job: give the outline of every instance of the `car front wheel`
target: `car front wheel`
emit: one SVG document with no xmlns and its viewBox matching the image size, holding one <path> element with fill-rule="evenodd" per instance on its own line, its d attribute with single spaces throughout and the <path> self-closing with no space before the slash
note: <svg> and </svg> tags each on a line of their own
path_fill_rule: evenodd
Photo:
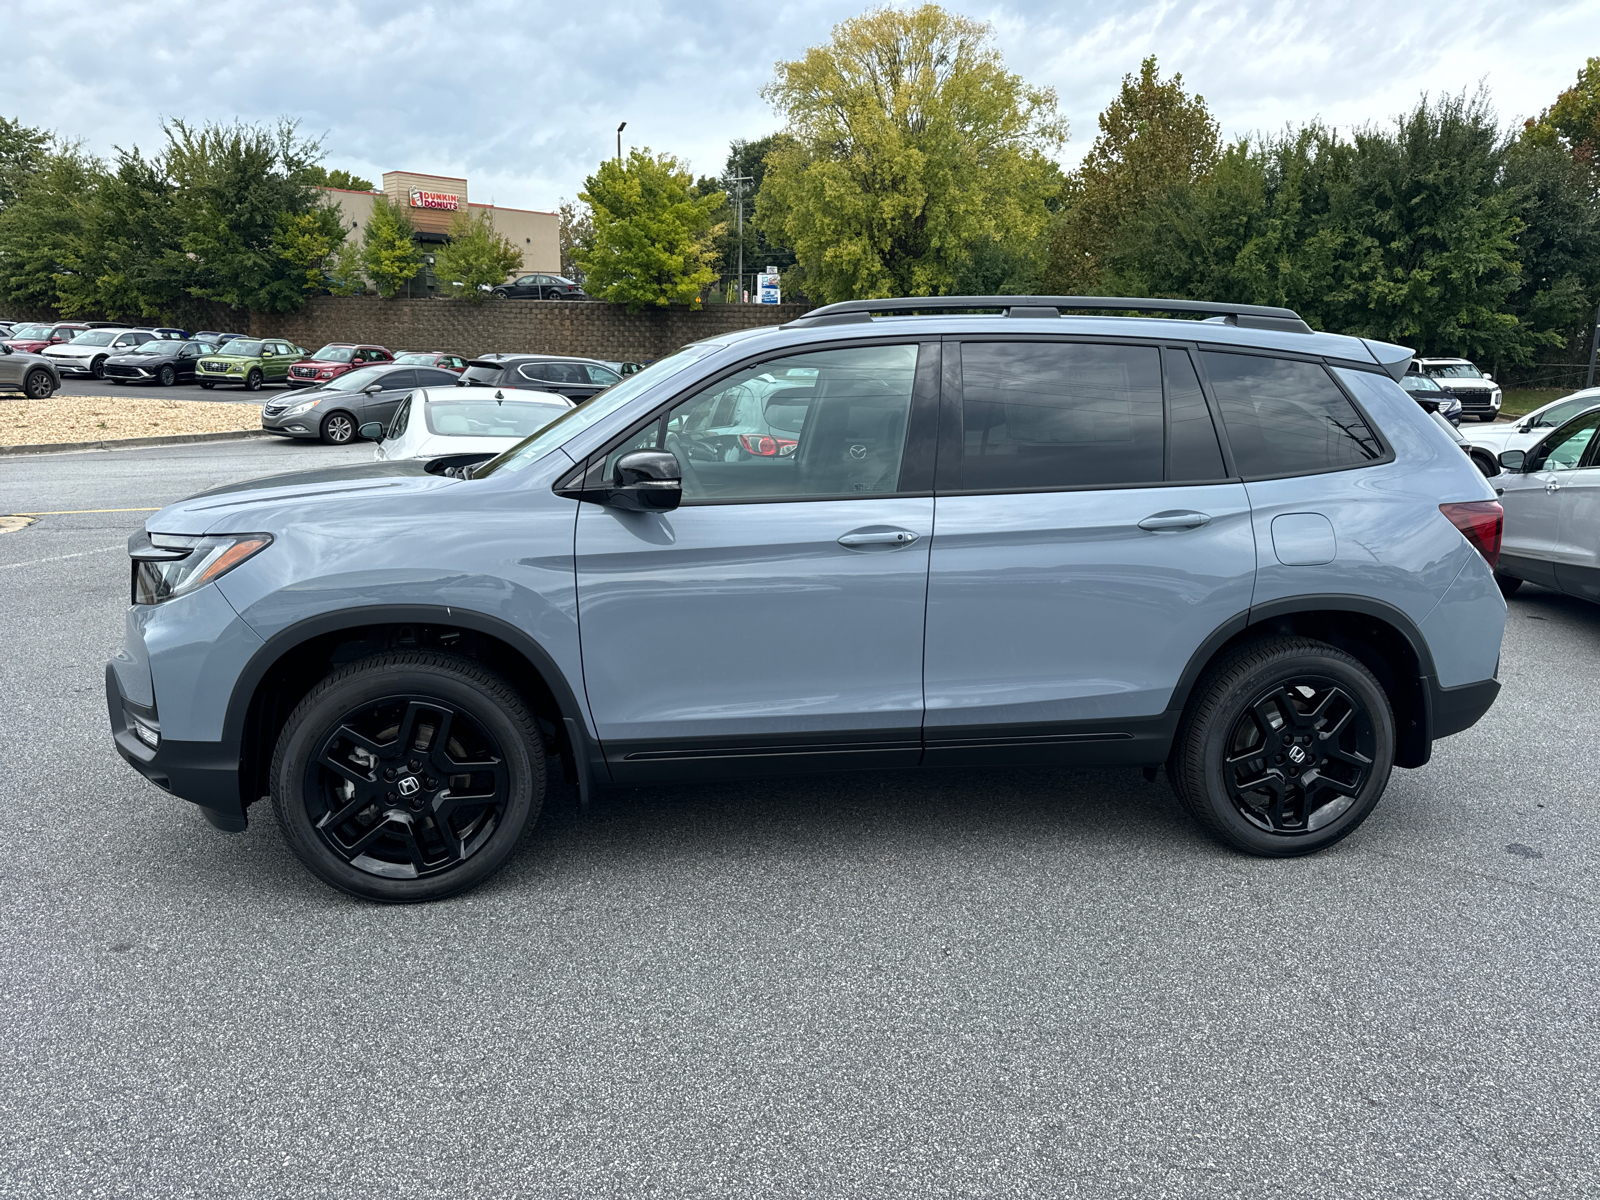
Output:
<svg viewBox="0 0 1600 1200">
<path fill-rule="evenodd" d="M 545 792 L 545 757 L 533 717 L 519 695 L 502 679 L 469 659 L 425 651 L 384 654 L 345 666 L 318 683 L 293 711 L 278 741 L 271 766 L 272 803 L 292 849 L 311 870 L 332 886 L 354 896 L 389 903 L 420 902 L 457 894 L 482 882 L 506 861 L 537 816 Z"/>
<path fill-rule="evenodd" d="M 55 384 L 48 372 L 42 369 L 30 372 L 26 377 L 24 383 L 24 394 L 31 399 L 47 399 L 55 392 Z"/>
<path fill-rule="evenodd" d="M 177 377 L 175 369 L 169 365 L 165 365 L 159 370 L 157 380 L 159 385 L 163 387 L 170 387 L 175 385 Z"/>
<path fill-rule="evenodd" d="M 1370 814 L 1385 790 L 1394 757 L 1394 721 L 1388 697 L 1371 673 L 1354 657 L 1326 643 L 1301 637 L 1274 637 L 1241 645 L 1212 666 L 1199 683 L 1181 722 L 1168 765 L 1168 776 L 1182 804 L 1211 835 L 1237 850 L 1273 858 L 1300 855 L 1322 850 L 1350 834 Z"/>
<path fill-rule="evenodd" d="M 258 369 L 252 369 L 247 375 L 244 384 L 245 390 L 253 392 L 258 390 L 262 387 L 263 379 L 262 372 Z"/>
<path fill-rule="evenodd" d="M 352 441 L 356 431 L 354 418 L 346 413 L 337 411 L 328 415 L 323 421 L 320 432 L 321 439 L 327 444 L 344 445 Z"/>
</svg>

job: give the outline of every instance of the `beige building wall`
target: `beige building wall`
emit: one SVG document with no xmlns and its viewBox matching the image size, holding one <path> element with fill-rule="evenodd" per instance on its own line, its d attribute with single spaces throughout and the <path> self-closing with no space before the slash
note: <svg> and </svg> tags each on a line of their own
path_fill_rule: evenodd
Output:
<svg viewBox="0 0 1600 1200">
<path fill-rule="evenodd" d="M 560 269 L 559 218 L 557 213 L 486 206 L 473 203 L 471 210 L 488 210 L 495 230 L 510 240 L 523 252 L 523 267 L 512 276 L 528 272 L 558 273 Z"/>
</svg>

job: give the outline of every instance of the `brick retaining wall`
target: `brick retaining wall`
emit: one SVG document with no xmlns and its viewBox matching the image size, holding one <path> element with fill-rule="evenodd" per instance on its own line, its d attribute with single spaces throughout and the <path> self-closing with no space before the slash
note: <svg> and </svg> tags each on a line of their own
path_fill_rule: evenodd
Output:
<svg viewBox="0 0 1600 1200">
<path fill-rule="evenodd" d="M 369 342 L 397 350 L 434 350 L 473 356 L 497 351 L 566 354 L 611 360 L 644 361 L 667 356 L 686 343 L 735 330 L 783 323 L 806 313 L 811 305 L 712 305 L 695 312 L 683 305 L 631 314 L 622 307 L 599 302 L 492 300 L 480 305 L 432 299 L 384 300 L 373 297 L 322 297 L 311 298 L 301 312 L 288 314 L 252 313 L 249 332 L 255 336 L 281 336 L 313 350 L 330 342 Z"/>
</svg>

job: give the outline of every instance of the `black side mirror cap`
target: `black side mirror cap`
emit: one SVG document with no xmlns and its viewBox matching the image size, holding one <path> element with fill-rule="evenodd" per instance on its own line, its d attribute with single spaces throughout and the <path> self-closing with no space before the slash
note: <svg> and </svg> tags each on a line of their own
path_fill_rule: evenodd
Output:
<svg viewBox="0 0 1600 1200">
<path fill-rule="evenodd" d="M 1501 451 L 1498 457 L 1499 465 L 1505 470 L 1511 472 L 1523 472 L 1526 468 L 1526 451 L 1518 449 Z"/>
<path fill-rule="evenodd" d="M 679 506 L 682 495 L 682 476 L 680 463 L 669 450 L 635 450 L 618 458 L 604 504 L 627 511 L 669 511 Z"/>
<path fill-rule="evenodd" d="M 359 433 L 361 437 L 368 440 L 380 442 L 384 440 L 384 426 L 379 422 L 366 422 L 359 427 Z"/>
</svg>

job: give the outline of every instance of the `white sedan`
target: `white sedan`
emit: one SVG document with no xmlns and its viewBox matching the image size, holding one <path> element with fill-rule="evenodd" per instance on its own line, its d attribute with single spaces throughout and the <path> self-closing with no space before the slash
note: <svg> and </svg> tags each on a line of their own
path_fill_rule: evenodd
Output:
<svg viewBox="0 0 1600 1200">
<path fill-rule="evenodd" d="M 1578 391 L 1548 404 L 1514 421 L 1464 427 L 1461 432 L 1469 443 L 1486 448 L 1497 454 L 1503 450 L 1529 450 L 1555 428 L 1590 408 L 1600 407 L 1600 387 Z"/>
<path fill-rule="evenodd" d="M 551 393 L 510 388 L 457 386 L 416 389 L 401 402 L 385 431 L 375 423 L 363 426 L 360 433 L 379 442 L 375 457 L 387 461 L 463 455 L 493 456 L 525 439 L 575 406 L 567 397 Z"/>
</svg>

